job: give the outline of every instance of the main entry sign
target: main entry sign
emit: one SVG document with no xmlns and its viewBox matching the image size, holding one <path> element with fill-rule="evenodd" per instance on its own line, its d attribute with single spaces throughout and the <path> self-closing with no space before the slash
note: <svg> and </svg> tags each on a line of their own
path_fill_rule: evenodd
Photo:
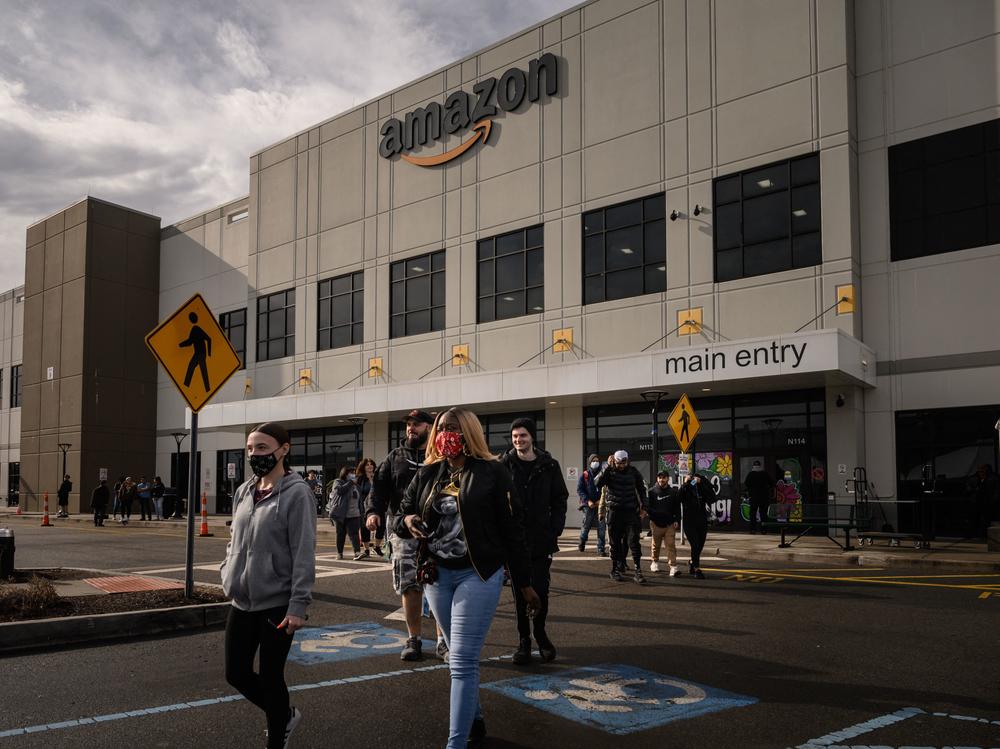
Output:
<svg viewBox="0 0 1000 749">
<path fill-rule="evenodd" d="M 165 369 L 192 412 L 197 413 L 240 367 L 240 358 L 200 294 L 196 294 L 145 337 L 146 345 Z"/>
<path fill-rule="evenodd" d="M 668 419 L 668 424 L 678 443 L 682 452 L 687 453 L 689 448 L 700 428 L 700 423 L 687 394 L 683 394 L 675 406 Z"/>
</svg>

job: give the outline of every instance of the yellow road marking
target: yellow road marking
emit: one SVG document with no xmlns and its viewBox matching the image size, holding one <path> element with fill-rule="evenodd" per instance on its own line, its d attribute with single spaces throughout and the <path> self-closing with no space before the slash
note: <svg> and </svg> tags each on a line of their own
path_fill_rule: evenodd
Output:
<svg viewBox="0 0 1000 749">
<path fill-rule="evenodd" d="M 979 595 L 979 599 L 986 599 L 990 597 L 992 595 L 991 592 L 983 592 Z"/>
</svg>

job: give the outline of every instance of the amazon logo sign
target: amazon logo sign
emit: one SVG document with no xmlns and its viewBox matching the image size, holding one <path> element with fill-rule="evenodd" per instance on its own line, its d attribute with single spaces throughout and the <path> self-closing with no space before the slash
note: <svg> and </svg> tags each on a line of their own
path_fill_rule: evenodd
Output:
<svg viewBox="0 0 1000 749">
<path fill-rule="evenodd" d="M 547 53 L 529 63 L 527 71 L 511 67 L 498 78 L 493 77 L 480 81 L 473 86 L 471 94 L 465 91 L 456 91 L 448 96 L 444 105 L 434 102 L 407 113 L 403 119 L 391 118 L 381 127 L 380 156 L 387 159 L 400 153 L 402 159 L 417 166 L 430 167 L 446 163 L 460 156 L 480 141 L 486 142 L 491 132 L 492 120 L 500 110 L 507 112 L 515 111 L 526 99 L 533 103 L 539 101 L 543 93 L 551 97 L 558 92 L 558 63 L 555 55 Z M 414 156 L 409 151 L 471 128 L 474 132 L 460 144 L 444 153 L 430 156 Z"/>
</svg>

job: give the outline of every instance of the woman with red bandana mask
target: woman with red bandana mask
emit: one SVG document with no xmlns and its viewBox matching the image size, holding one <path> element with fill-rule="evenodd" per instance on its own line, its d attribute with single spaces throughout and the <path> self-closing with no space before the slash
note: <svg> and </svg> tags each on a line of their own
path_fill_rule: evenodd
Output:
<svg viewBox="0 0 1000 749">
<path fill-rule="evenodd" d="M 425 594 L 450 650 L 451 692 L 448 749 L 481 745 L 486 733 L 478 698 L 480 653 L 499 601 L 505 564 L 525 599 L 530 616 L 538 612 L 540 601 L 531 585 L 529 556 L 525 538 L 522 506 L 513 488 L 509 472 L 489 450 L 479 420 L 470 410 L 455 408 L 440 413 L 428 436 L 425 461 L 404 494 L 396 524 L 396 533 L 403 538 L 418 538 L 423 541 L 418 574 L 425 584 Z"/>
</svg>

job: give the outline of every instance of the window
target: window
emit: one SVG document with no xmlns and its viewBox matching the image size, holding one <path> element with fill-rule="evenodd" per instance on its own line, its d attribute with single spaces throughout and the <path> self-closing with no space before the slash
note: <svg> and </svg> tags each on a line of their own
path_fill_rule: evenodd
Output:
<svg viewBox="0 0 1000 749">
<path fill-rule="evenodd" d="M 664 291 L 666 287 L 665 262 L 666 237 L 665 220 L 665 196 L 660 194 L 589 212 L 583 215 L 584 245 L 583 249 L 584 281 L 583 296 L 585 304 L 612 300 Z"/>
<path fill-rule="evenodd" d="M 888 149 L 890 203 L 891 257 L 893 261 L 1000 243 L 1000 119 L 893 146 Z"/>
<path fill-rule="evenodd" d="M 541 225 L 481 240 L 477 244 L 477 277 L 478 305 L 477 320 L 481 323 L 511 318 L 543 311 L 543 229 Z"/>
<path fill-rule="evenodd" d="M 20 462 L 12 462 L 8 464 L 8 486 L 7 505 L 11 506 L 19 504 Z"/>
<path fill-rule="evenodd" d="M 395 338 L 445 329 L 445 251 L 438 251 L 391 264 L 390 337 Z"/>
<path fill-rule="evenodd" d="M 245 370 L 246 332 L 246 308 L 221 313 L 219 317 L 220 326 L 240 358 L 240 368 Z"/>
<path fill-rule="evenodd" d="M 295 289 L 290 289 L 257 299 L 257 361 L 264 361 L 294 355 L 295 311 Z"/>
<path fill-rule="evenodd" d="M 227 219 L 229 224 L 231 224 L 247 219 L 249 214 L 247 209 L 243 209 L 228 215 Z"/>
<path fill-rule="evenodd" d="M 319 281 L 318 288 L 317 350 L 325 350 L 363 343 L 364 282 L 364 272 L 358 271 L 340 277 Z"/>
<path fill-rule="evenodd" d="M 22 391 L 21 384 L 21 373 L 22 365 L 18 364 L 13 366 L 11 372 L 10 399 L 10 408 L 21 407 L 21 402 Z"/>
<path fill-rule="evenodd" d="M 0 368 L 0 408 L 2 408 L 2 402 L 3 382 L 3 374 L 4 370 Z"/>
<path fill-rule="evenodd" d="M 328 490 L 332 481 L 336 479 L 340 468 L 346 465 L 354 467 L 363 458 L 363 427 L 359 426 L 332 427 L 296 430 L 291 436 L 290 462 L 293 470 L 305 475 L 308 470 L 317 470 L 318 478 Z"/>
<path fill-rule="evenodd" d="M 818 153 L 718 178 L 713 182 L 714 204 L 714 240 L 715 281 L 720 282 L 820 264 L 822 259 L 820 228 L 820 174 Z"/>
</svg>

